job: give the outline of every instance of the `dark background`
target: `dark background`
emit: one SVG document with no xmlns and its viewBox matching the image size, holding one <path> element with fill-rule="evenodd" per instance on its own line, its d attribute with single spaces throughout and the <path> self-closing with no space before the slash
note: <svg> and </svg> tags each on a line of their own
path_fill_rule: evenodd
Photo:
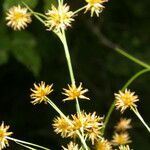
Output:
<svg viewBox="0 0 150 150">
<path fill-rule="evenodd" d="M 46 146 L 52 149 L 61 149 L 60 145 L 66 145 L 66 141 L 54 133 L 52 126 L 52 120 L 58 114 L 49 106 L 43 104 L 34 106 L 30 102 L 30 90 L 34 82 L 44 81 L 48 84 L 54 83 L 54 91 L 51 98 L 65 114 L 75 113 L 75 102 L 69 102 L 63 103 L 62 88 L 66 86 L 70 81 L 68 70 L 62 45 L 57 37 L 51 32 L 46 31 L 43 25 L 34 18 L 31 25 L 25 31 L 15 32 L 6 26 L 5 13 L 9 7 L 19 2 L 19 0 L 14 1 L 10 0 L 1 0 L 0 5 L 0 92 L 0 120 L 11 126 L 10 130 L 14 132 L 13 137 Z M 150 64 L 150 45 L 149 41 L 150 25 L 150 0 L 141 0 L 111 0 L 105 5 L 106 7 L 99 18 L 95 17 L 91 18 L 89 13 L 85 14 L 81 12 L 75 19 L 76 21 L 72 23 L 72 27 L 68 29 L 67 34 L 68 43 L 70 50 L 74 72 L 77 83 L 82 82 L 84 87 L 89 89 L 87 96 L 91 99 L 90 101 L 82 100 L 80 102 L 82 109 L 88 112 L 92 112 L 96 111 L 99 115 L 105 115 L 107 112 L 114 98 L 113 93 L 118 91 L 126 83 L 128 79 L 142 68 L 101 43 L 102 39 L 97 36 L 98 34 L 102 34 L 108 39 L 121 47 L 134 56 Z M 138 108 L 146 122 L 150 125 L 149 111 L 150 101 L 149 82 L 150 84 L 149 72 L 136 80 L 129 88 L 136 92 L 139 96 Z M 130 133 L 132 141 L 131 147 L 136 150 L 150 150 L 150 137 L 147 131 L 131 111 L 127 110 L 124 114 L 124 116 L 132 118 L 132 122 L 133 128 Z M 47 0 L 32 1 L 24 0 L 28 4 L 36 11 L 43 12 L 48 8 L 53 1 Z M 119 112 L 114 111 L 107 129 L 107 136 L 110 140 L 113 133 L 113 126 L 120 117 Z M 73 0 L 68 0 L 67 3 L 71 5 L 71 10 L 76 10 L 85 4 L 85 1 Z M 10 142 L 11 147 L 6 149 L 21 150 L 24 149 L 14 143 Z M 98 29 L 97 34 L 94 33 L 95 29 Z"/>
</svg>

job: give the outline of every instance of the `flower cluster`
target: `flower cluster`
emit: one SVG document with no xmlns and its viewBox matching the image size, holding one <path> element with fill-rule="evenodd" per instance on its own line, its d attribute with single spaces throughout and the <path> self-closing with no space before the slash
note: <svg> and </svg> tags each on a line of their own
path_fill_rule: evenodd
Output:
<svg viewBox="0 0 150 150">
<path fill-rule="evenodd" d="M 9 9 L 6 15 L 7 15 L 6 19 L 7 21 L 7 25 L 14 29 L 14 30 L 18 30 L 25 29 L 27 26 L 27 24 L 31 23 L 31 13 L 28 13 L 27 8 L 22 8 L 19 4 L 18 6 L 14 6 Z"/>
<path fill-rule="evenodd" d="M 54 85 L 50 84 L 52 85 L 45 85 L 45 82 L 41 81 L 42 82 L 37 85 L 34 83 L 34 89 L 31 89 L 32 93 L 30 96 L 32 97 L 30 98 L 34 100 L 30 102 L 33 103 L 31 104 L 35 104 L 34 105 L 42 102 L 47 103 L 48 98 L 46 97 L 53 91 L 52 86 Z"/>
<path fill-rule="evenodd" d="M 96 146 L 96 150 L 112 150 L 112 148 L 111 143 L 107 140 L 103 138 L 97 142 Z"/>
<path fill-rule="evenodd" d="M 50 9 L 44 14 L 37 13 L 32 11 L 29 13 L 27 8 L 23 7 L 19 6 L 21 5 L 11 7 L 8 11 L 6 15 L 7 25 L 14 29 L 14 30 L 18 30 L 25 29 L 30 22 L 31 24 L 31 13 L 39 18 L 40 18 L 40 21 L 44 23 L 44 24 L 47 28 L 47 30 L 51 30 L 57 33 L 57 32 L 61 32 L 61 30 L 65 30 L 66 28 L 71 26 L 72 21 L 74 21 L 74 17 L 76 14 L 76 12 L 80 11 L 80 9 L 76 11 L 70 11 L 70 6 L 66 4 L 60 3 L 56 6 L 52 5 Z M 107 2 L 109 0 L 85 0 L 87 4 L 85 6 L 85 14 L 87 11 L 91 11 L 91 18 L 94 14 L 95 13 L 98 17 L 99 15 L 105 7 L 104 8 L 103 3 Z M 43 16 L 44 18 L 44 19 L 42 18 Z"/>
<path fill-rule="evenodd" d="M 131 141 L 128 133 L 126 132 L 122 133 L 118 133 L 120 134 L 116 133 L 114 134 L 112 142 L 113 145 L 122 145 L 126 144 L 131 143 Z"/>
<path fill-rule="evenodd" d="M 131 119 L 121 118 L 120 120 L 115 127 L 116 131 L 126 131 L 126 130 L 131 128 L 132 127 L 130 123 L 131 123 Z"/>
<path fill-rule="evenodd" d="M 130 149 L 129 145 L 121 145 L 120 147 L 119 145 L 119 150 L 133 150 L 131 149 Z"/>
<path fill-rule="evenodd" d="M 58 7 L 57 9 L 53 4 L 50 11 L 49 9 L 46 14 L 47 19 L 46 20 L 46 25 L 48 28 L 48 30 L 55 30 L 56 32 L 62 29 L 66 29 L 67 27 L 71 26 L 71 22 L 74 21 L 73 17 L 74 13 L 71 11 L 68 10 L 70 9 L 69 6 L 66 4 L 62 5 L 61 3 Z"/>
<path fill-rule="evenodd" d="M 99 15 L 103 10 L 105 7 L 104 8 L 103 3 L 108 2 L 108 0 L 85 0 L 87 3 L 86 7 L 86 11 L 84 12 L 91 11 L 91 18 L 94 14 L 95 13 L 98 17 Z"/>
<path fill-rule="evenodd" d="M 5 126 L 3 121 L 0 127 L 0 150 L 1 150 L 7 147 L 8 145 L 9 147 L 9 144 L 7 138 L 8 136 L 12 135 L 12 132 L 7 132 L 7 131 L 9 128 L 9 126 Z"/>
<path fill-rule="evenodd" d="M 83 95 L 84 93 L 88 92 L 88 89 L 84 89 L 83 91 L 82 83 L 80 83 L 79 88 L 78 86 L 77 88 L 75 84 L 70 85 L 72 86 L 68 85 L 68 89 L 63 88 L 64 91 L 63 94 L 68 97 L 63 100 L 64 101 L 69 100 L 73 100 L 78 98 L 82 99 L 86 99 L 89 100 L 89 98 Z"/>
<path fill-rule="evenodd" d="M 101 136 L 101 130 L 103 126 L 103 117 L 101 117 L 97 116 L 95 112 L 91 114 L 91 113 L 88 114 L 84 112 L 81 112 L 81 114 L 76 114 L 71 116 L 71 120 L 68 116 L 67 119 L 66 119 L 62 117 L 58 117 L 54 119 L 53 128 L 54 126 L 54 131 L 58 134 L 60 133 L 62 137 L 69 137 L 74 138 L 78 136 L 77 131 L 84 133 L 85 137 L 89 139 L 92 143 L 93 145 L 94 143 L 94 141 L 99 139 Z"/>
<path fill-rule="evenodd" d="M 71 142 L 67 145 L 66 149 L 64 146 L 62 146 L 63 150 L 79 150 L 78 144 Z"/>
<path fill-rule="evenodd" d="M 131 92 L 131 91 L 127 89 L 126 88 L 124 92 L 120 91 L 118 92 L 120 93 L 115 93 L 116 103 L 115 102 L 116 109 L 121 109 L 121 113 L 123 113 L 128 107 L 132 108 L 132 107 L 136 108 L 138 106 L 134 103 L 138 101 L 139 101 L 138 97 L 139 96 L 135 95 L 135 92 Z"/>
<path fill-rule="evenodd" d="M 115 128 L 115 132 L 113 136 L 112 144 L 115 145 L 122 145 L 127 144 L 132 142 L 130 139 L 129 135 L 127 131 L 127 130 L 131 128 L 131 124 L 129 123 L 131 123 L 131 119 L 121 118 L 120 120 L 114 128 Z"/>
</svg>

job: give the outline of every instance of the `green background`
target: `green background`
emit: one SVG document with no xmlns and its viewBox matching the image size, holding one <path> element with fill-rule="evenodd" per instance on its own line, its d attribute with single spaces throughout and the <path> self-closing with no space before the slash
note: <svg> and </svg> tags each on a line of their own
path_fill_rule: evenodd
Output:
<svg viewBox="0 0 150 150">
<path fill-rule="evenodd" d="M 31 25 L 25 30 L 20 32 L 16 32 L 7 27 L 5 19 L 7 9 L 13 5 L 17 5 L 20 0 L 1 0 L 0 5 L 0 120 L 11 126 L 11 130 L 14 132 L 13 136 L 17 138 L 46 146 L 52 149 L 60 149 L 61 145 L 65 145 L 69 140 L 61 139 L 60 136 L 55 134 L 52 127 L 52 120 L 57 114 L 51 107 L 42 104 L 34 106 L 30 103 L 30 90 L 34 82 L 44 81 L 48 84 L 54 83 L 54 92 L 50 97 L 64 113 L 68 114 L 75 113 L 75 102 L 62 102 L 62 88 L 66 86 L 70 81 L 68 70 L 62 45 L 57 37 L 51 32 L 45 30 L 45 27 L 34 18 Z M 113 93 L 118 91 L 125 84 L 128 79 L 142 68 L 101 43 L 101 39 L 93 32 L 97 29 L 108 39 L 121 47 L 138 58 L 150 64 L 150 48 L 149 44 L 150 36 L 149 37 L 150 29 L 150 0 L 123 0 L 119 1 L 115 0 L 111 0 L 105 4 L 106 7 L 99 18 L 95 17 L 91 18 L 89 13 L 85 14 L 81 12 L 78 16 L 75 17 L 75 22 L 72 23 L 72 27 L 68 29 L 67 34 L 68 43 L 70 50 L 74 72 L 77 83 L 82 82 L 84 87 L 89 89 L 87 96 L 91 99 L 90 101 L 82 100 L 80 102 L 82 109 L 88 112 L 92 112 L 96 111 L 101 116 L 106 114 L 114 98 Z M 149 109 L 150 103 L 149 99 L 150 97 L 149 87 L 150 79 L 150 73 L 147 73 L 136 80 L 129 88 L 138 94 L 140 99 L 138 103 L 138 108 L 146 122 L 150 125 Z M 133 128 L 130 132 L 132 142 L 131 147 L 136 150 L 150 150 L 150 138 L 149 134 L 138 119 L 134 115 L 130 110 L 124 112 L 124 116 L 132 118 L 132 122 Z M 50 0 L 24 0 L 30 7 L 39 12 L 44 12 L 50 7 L 51 3 L 56 3 L 56 1 Z M 114 111 L 107 130 L 107 137 L 111 139 L 114 124 L 119 120 L 120 116 L 119 112 Z M 86 3 L 80 0 L 68 0 L 67 3 L 71 6 L 71 10 L 76 10 Z M 6 149 L 21 150 L 24 149 L 14 143 L 10 142 L 11 147 Z"/>
</svg>

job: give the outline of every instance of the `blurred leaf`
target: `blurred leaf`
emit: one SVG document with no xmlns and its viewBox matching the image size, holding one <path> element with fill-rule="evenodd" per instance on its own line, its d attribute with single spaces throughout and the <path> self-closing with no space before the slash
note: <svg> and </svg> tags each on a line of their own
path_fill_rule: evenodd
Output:
<svg viewBox="0 0 150 150">
<path fill-rule="evenodd" d="M 13 36 L 14 36 L 12 42 L 12 52 L 16 59 L 22 63 L 30 70 L 35 74 L 33 75 L 38 75 L 39 72 L 41 67 L 41 60 L 39 55 L 35 48 L 36 46 L 36 41 L 34 37 L 26 31 L 24 32 L 15 32 Z"/>
<path fill-rule="evenodd" d="M 55 0 L 44 0 L 44 10 L 46 10 L 50 9 L 52 4 L 55 5 L 57 4 L 57 1 Z"/>
<path fill-rule="evenodd" d="M 19 5 L 18 4 L 23 6 L 23 3 L 22 2 L 26 3 L 30 8 L 35 8 L 37 4 L 38 0 L 5 0 L 3 4 L 4 11 L 5 10 L 6 10 L 15 5 Z"/>
<path fill-rule="evenodd" d="M 8 55 L 8 52 L 3 50 L 0 50 L 0 65 L 4 64 L 8 62 L 8 57 L 9 59 Z"/>
<path fill-rule="evenodd" d="M 0 65 L 5 64 L 3 63 L 7 63 L 8 59 L 8 52 L 10 45 L 10 40 L 7 34 L 5 26 L 1 25 L 0 32 Z"/>
</svg>

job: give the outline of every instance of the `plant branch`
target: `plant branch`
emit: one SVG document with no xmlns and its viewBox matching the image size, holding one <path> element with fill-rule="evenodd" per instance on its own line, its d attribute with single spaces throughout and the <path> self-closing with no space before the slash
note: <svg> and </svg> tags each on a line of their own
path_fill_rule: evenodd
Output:
<svg viewBox="0 0 150 150">
<path fill-rule="evenodd" d="M 24 144 L 28 146 L 28 145 L 39 148 L 45 150 L 50 150 L 50 149 L 39 145 L 28 142 L 16 139 L 11 137 L 7 137 L 7 139 L 13 141 L 17 143 L 20 143 L 24 145 Z"/>
<path fill-rule="evenodd" d="M 137 58 L 126 52 L 122 49 L 116 44 L 111 41 L 102 34 L 99 28 L 90 22 L 88 22 L 89 27 L 98 38 L 100 43 L 112 49 L 118 53 L 132 61 L 141 66 L 145 68 L 150 69 L 150 65 L 142 61 Z"/>
<path fill-rule="evenodd" d="M 150 71 L 150 69 L 144 69 L 138 72 L 129 79 L 122 88 L 121 91 L 123 91 L 132 83 L 139 77 L 143 74 Z M 104 123 L 104 127 L 102 131 L 103 135 L 105 131 L 105 130 L 111 115 L 115 107 L 115 101 L 116 101 L 115 99 L 111 105 L 111 107 L 110 107 L 105 119 Z"/>
</svg>

